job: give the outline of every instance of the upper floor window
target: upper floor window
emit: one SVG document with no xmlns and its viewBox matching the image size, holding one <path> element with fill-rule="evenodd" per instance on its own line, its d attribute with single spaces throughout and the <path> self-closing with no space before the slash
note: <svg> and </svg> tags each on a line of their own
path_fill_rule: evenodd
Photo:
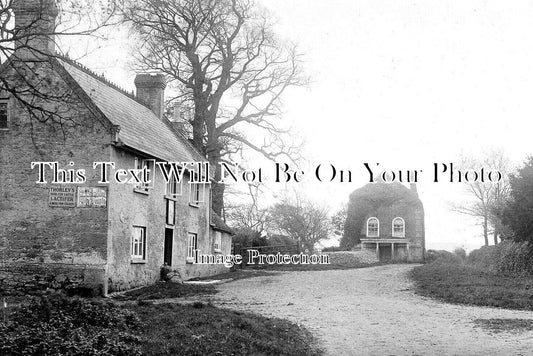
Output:
<svg viewBox="0 0 533 356">
<path fill-rule="evenodd" d="M 378 237 L 379 235 L 379 221 L 377 218 L 373 217 L 372 217 L 367 220 L 367 237 Z"/>
<path fill-rule="evenodd" d="M 4 129 L 8 128 L 9 121 L 8 112 L 8 103 L 5 101 L 1 102 L 0 103 L 0 129 Z"/>
<path fill-rule="evenodd" d="M 199 203 L 203 202 L 203 191 L 202 187 L 204 183 L 194 183 L 198 181 L 199 174 L 195 172 L 191 172 L 191 180 L 194 179 L 194 182 L 189 183 L 190 187 L 189 202 L 194 205 L 198 205 Z"/>
<path fill-rule="evenodd" d="M 171 175 L 171 177 L 166 185 L 166 188 L 165 195 L 173 197 L 180 196 L 181 196 L 182 192 L 182 184 L 181 180 L 178 184 L 178 181 L 175 175 Z"/>
<path fill-rule="evenodd" d="M 153 187 L 152 181 L 153 179 L 153 175 L 154 165 L 155 159 L 144 159 L 139 157 L 135 157 L 135 170 L 142 170 L 146 167 L 147 175 L 141 172 L 137 173 L 137 177 L 143 181 L 137 184 L 135 188 L 148 192 L 149 188 Z"/>
<path fill-rule="evenodd" d="M 395 217 L 397 218 L 393 219 L 392 226 L 392 237 L 405 237 L 405 224 L 404 219 L 400 217 Z"/>
</svg>

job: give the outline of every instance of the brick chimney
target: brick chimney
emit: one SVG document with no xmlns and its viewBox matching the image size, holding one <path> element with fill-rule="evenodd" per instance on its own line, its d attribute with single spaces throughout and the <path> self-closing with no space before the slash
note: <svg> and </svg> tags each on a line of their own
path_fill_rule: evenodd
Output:
<svg viewBox="0 0 533 356">
<path fill-rule="evenodd" d="M 175 130 L 176 130 L 186 137 L 188 137 L 187 123 L 182 116 L 182 114 L 180 106 L 178 103 L 174 103 L 173 108 L 171 124 Z"/>
<path fill-rule="evenodd" d="M 134 82 L 137 91 L 136 95 L 138 99 L 150 108 L 158 118 L 162 119 L 164 111 L 164 89 L 166 86 L 165 76 L 159 73 L 157 74 L 138 74 L 135 78 Z"/>
<path fill-rule="evenodd" d="M 15 42 L 15 48 L 18 56 L 31 54 L 37 56 L 41 54 L 55 54 L 55 38 L 54 34 L 56 27 L 56 19 L 59 12 L 54 0 L 17 0 L 13 2 L 13 10 L 15 17 L 15 31 L 14 35 L 19 38 Z"/>
</svg>

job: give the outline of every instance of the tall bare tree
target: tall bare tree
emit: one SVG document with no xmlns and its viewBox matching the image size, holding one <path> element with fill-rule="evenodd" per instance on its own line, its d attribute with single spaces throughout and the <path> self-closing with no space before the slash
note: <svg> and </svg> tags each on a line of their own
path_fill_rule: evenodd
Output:
<svg viewBox="0 0 533 356">
<path fill-rule="evenodd" d="M 272 159 L 281 155 L 294 156 L 297 152 L 289 132 L 281 120 L 281 100 L 288 87 L 305 85 L 307 80 L 302 74 L 301 61 L 296 46 L 278 39 L 268 14 L 251 0 L 137 0 L 124 15 L 138 39 L 139 47 L 137 51 L 141 67 L 147 70 L 157 70 L 166 73 L 178 93 L 172 100 L 179 102 L 183 111 L 189 114 L 189 121 L 192 127 L 192 142 L 208 159 L 215 168 L 215 180 L 219 181 L 221 173 L 218 163 L 247 147 Z M 213 209 L 220 214 L 224 203 L 224 185 L 214 183 L 213 188 Z"/>
<path fill-rule="evenodd" d="M 499 209 L 504 205 L 510 194 L 509 175 L 511 167 L 509 159 L 502 150 L 493 149 L 487 153 L 482 159 L 467 158 L 463 158 L 460 165 L 463 172 L 467 169 L 473 169 L 479 172 L 482 167 L 487 171 L 499 171 L 503 178 L 497 182 L 484 181 L 468 182 L 465 184 L 467 192 L 472 199 L 471 201 L 460 205 L 454 205 L 453 209 L 458 212 L 472 216 L 481 220 L 481 224 L 483 229 L 484 245 L 489 246 L 489 235 L 492 231 L 494 244 L 498 244 L 498 238 L 501 238 L 505 229 L 498 214 Z"/>
</svg>

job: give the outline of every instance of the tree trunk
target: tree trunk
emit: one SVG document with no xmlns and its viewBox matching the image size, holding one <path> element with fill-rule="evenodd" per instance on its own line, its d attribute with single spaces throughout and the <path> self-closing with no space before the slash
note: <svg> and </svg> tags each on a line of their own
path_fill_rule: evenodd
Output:
<svg viewBox="0 0 533 356">
<path fill-rule="evenodd" d="M 497 245 L 498 243 L 498 230 L 495 228 L 493 235 L 494 241 L 494 245 Z"/>
<path fill-rule="evenodd" d="M 483 226 L 484 234 L 485 246 L 489 246 L 488 233 L 488 218 L 486 214 L 484 217 Z"/>
<path fill-rule="evenodd" d="M 217 142 L 209 142 L 208 145 L 208 158 L 210 166 L 215 169 L 214 180 L 211 185 L 212 203 L 212 208 L 217 215 L 221 216 L 224 208 L 224 197 L 225 185 L 222 183 L 217 183 L 221 181 L 221 169 L 220 164 L 221 158 L 220 147 Z M 213 141 L 218 141 L 217 139 L 213 138 Z"/>
<path fill-rule="evenodd" d="M 217 213 L 220 216 L 222 216 L 223 206 L 224 208 L 224 195 L 225 185 L 217 182 L 213 182 L 212 185 L 212 191 L 211 189 L 212 197 L 212 208 L 216 214 Z M 217 164 L 216 170 L 220 170 L 220 169 Z"/>
</svg>

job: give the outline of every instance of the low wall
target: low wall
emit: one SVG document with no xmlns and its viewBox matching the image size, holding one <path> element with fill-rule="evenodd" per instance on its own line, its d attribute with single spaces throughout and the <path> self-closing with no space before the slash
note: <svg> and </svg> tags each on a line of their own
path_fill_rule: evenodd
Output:
<svg viewBox="0 0 533 356">
<path fill-rule="evenodd" d="M 337 252 L 322 252 L 330 257 L 330 265 L 337 265 L 347 267 L 357 267 L 363 264 L 371 264 L 379 262 L 375 252 L 367 251 L 339 251 Z"/>
<path fill-rule="evenodd" d="M 47 290 L 64 290 L 75 294 L 90 295 L 90 296 L 104 293 L 105 271 L 104 267 L 83 265 L 61 264 L 27 263 L 10 263 L 0 266 L 0 289 L 4 295 L 34 295 L 39 294 Z"/>
</svg>

